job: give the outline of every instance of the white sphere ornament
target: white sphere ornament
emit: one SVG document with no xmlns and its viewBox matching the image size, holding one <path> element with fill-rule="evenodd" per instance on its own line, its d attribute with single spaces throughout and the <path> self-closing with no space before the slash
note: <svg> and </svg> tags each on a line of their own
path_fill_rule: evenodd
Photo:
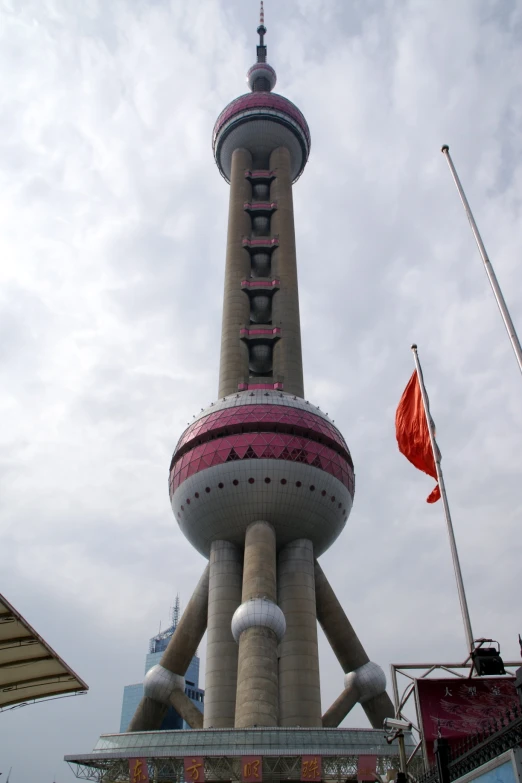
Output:
<svg viewBox="0 0 522 783">
<path fill-rule="evenodd" d="M 267 63 L 256 63 L 251 67 L 247 73 L 247 82 L 251 90 L 254 90 L 254 87 L 256 80 L 261 78 L 267 81 L 268 91 L 273 90 L 276 84 L 277 79 L 275 70 Z"/>
<path fill-rule="evenodd" d="M 279 643 L 284 636 L 286 629 L 286 621 L 282 610 L 272 601 L 268 599 L 250 599 L 239 606 L 233 616 L 231 626 L 232 634 L 236 642 L 238 642 L 242 633 L 249 628 L 254 627 L 263 627 L 273 631 Z"/>
<path fill-rule="evenodd" d="M 185 686 L 185 678 L 167 669 L 159 664 L 157 664 L 146 673 L 144 680 L 144 695 L 163 704 L 170 704 L 170 696 L 176 690 L 180 690 L 184 692 Z"/>
<path fill-rule="evenodd" d="M 344 685 L 345 689 L 351 689 L 355 688 L 358 694 L 358 701 L 362 704 L 385 692 L 386 688 L 386 676 L 380 665 L 370 661 L 351 672 L 345 674 L 344 681 Z"/>
</svg>

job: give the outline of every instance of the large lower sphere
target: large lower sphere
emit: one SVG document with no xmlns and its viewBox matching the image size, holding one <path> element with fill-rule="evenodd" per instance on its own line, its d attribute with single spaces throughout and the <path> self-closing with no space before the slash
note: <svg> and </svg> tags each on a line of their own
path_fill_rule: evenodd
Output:
<svg viewBox="0 0 522 783">
<path fill-rule="evenodd" d="M 333 543 L 343 529 L 353 504 L 354 484 L 353 463 L 344 439 L 333 423 L 313 405 L 282 392 L 256 390 L 232 395 L 204 410 L 181 436 L 171 462 L 169 485 L 172 508 L 182 532 L 198 551 L 208 557 L 212 541 L 220 539 L 243 545 L 246 529 L 254 520 L 266 520 L 274 526 L 279 548 L 298 538 L 307 538 L 313 542 L 316 555 L 320 555 Z"/>
</svg>

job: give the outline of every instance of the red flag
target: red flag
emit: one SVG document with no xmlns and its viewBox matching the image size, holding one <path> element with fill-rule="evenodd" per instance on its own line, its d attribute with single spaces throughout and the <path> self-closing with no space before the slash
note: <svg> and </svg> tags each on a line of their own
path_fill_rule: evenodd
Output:
<svg viewBox="0 0 522 783">
<path fill-rule="evenodd" d="M 418 469 L 437 479 L 434 456 L 431 445 L 429 431 L 423 404 L 421 391 L 417 374 L 417 370 L 414 370 L 399 403 L 396 413 L 396 436 L 400 452 Z M 427 499 L 427 503 L 434 503 L 441 497 L 438 483 Z"/>
</svg>

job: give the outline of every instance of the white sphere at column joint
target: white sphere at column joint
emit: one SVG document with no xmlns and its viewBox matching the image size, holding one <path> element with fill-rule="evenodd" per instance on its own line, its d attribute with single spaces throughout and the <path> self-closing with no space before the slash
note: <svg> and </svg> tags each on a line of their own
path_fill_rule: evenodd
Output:
<svg viewBox="0 0 522 783">
<path fill-rule="evenodd" d="M 286 621 L 283 613 L 279 606 L 272 601 L 266 598 L 255 598 L 242 603 L 235 612 L 233 616 L 231 626 L 232 634 L 236 642 L 238 642 L 242 633 L 249 628 L 254 627 L 264 627 L 274 632 L 279 643 L 281 641 L 286 631 Z"/>
<path fill-rule="evenodd" d="M 180 690 L 184 693 L 185 685 L 185 678 L 167 669 L 159 664 L 157 664 L 146 673 L 144 680 L 144 696 L 148 697 L 163 704 L 170 704 L 170 696 L 176 690 Z"/>
<path fill-rule="evenodd" d="M 356 689 L 359 703 L 363 704 L 386 691 L 386 677 L 382 668 L 374 662 L 368 661 L 367 663 L 352 671 L 346 674 L 344 678 L 344 685 L 345 689 Z"/>
</svg>

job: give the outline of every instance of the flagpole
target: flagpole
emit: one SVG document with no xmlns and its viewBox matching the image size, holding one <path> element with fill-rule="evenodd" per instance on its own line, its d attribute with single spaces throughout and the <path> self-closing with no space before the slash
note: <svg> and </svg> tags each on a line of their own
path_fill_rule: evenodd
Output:
<svg viewBox="0 0 522 783">
<path fill-rule="evenodd" d="M 474 640 L 459 558 L 454 533 L 441 465 L 441 455 L 436 443 L 432 420 L 429 411 L 429 405 L 416 345 L 414 343 L 411 347 L 417 372 L 430 439 L 435 465 L 437 477 L 443 503 L 447 526 L 453 563 L 467 644 L 469 653 L 472 653 Z"/>
<path fill-rule="evenodd" d="M 449 151 L 448 145 L 444 145 L 441 150 L 446 158 L 460 197 L 465 210 L 485 268 L 490 283 L 516 357 L 520 371 L 522 372 L 522 348 L 500 287 L 477 226 L 451 157 Z"/>
</svg>

